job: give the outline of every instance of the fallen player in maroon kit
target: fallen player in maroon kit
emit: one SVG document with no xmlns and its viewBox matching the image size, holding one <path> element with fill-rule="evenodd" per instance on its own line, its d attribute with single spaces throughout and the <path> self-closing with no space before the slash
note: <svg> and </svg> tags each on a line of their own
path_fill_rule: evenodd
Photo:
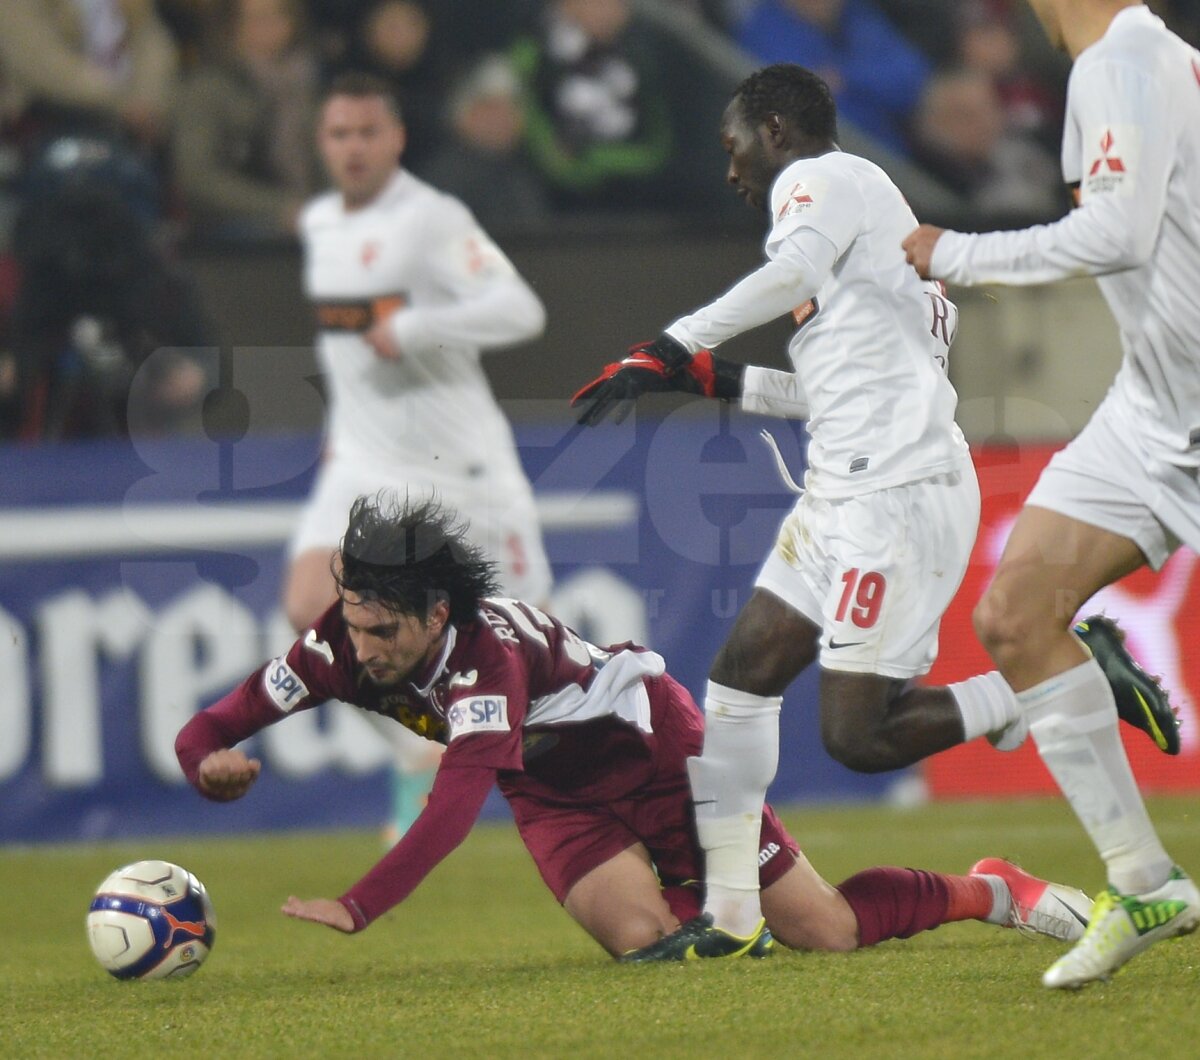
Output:
<svg viewBox="0 0 1200 1060">
<path fill-rule="evenodd" d="M 699 914 L 702 852 L 696 838 L 686 760 L 701 751 L 704 719 L 686 690 L 668 675 L 661 656 L 629 643 L 601 650 L 531 604 L 489 597 L 495 586 L 492 565 L 465 539 L 451 512 L 428 503 L 409 508 L 383 499 L 358 499 L 335 564 L 340 600 L 284 655 L 266 664 L 220 701 L 193 717 L 176 737 L 176 753 L 187 778 L 204 796 L 219 801 L 241 798 L 253 784 L 261 767 L 234 745 L 288 715 L 334 698 L 387 716 L 446 747 L 426 809 L 402 840 L 338 900 L 288 898 L 282 912 L 348 932 L 360 931 L 403 899 L 466 837 L 494 783 L 509 802 L 520 834 L 551 891 L 573 917 L 614 957 L 647 946 Z M 763 816 L 760 855 L 762 906 L 770 934 L 753 943 L 752 956 L 767 956 L 774 938 L 790 948 L 845 951 L 971 918 L 1069 940 L 1082 936 L 1090 901 L 1081 891 L 1037 879 L 1001 859 L 987 859 L 962 876 L 903 868 L 870 868 L 833 887 L 818 875 L 768 806 Z"/>
</svg>

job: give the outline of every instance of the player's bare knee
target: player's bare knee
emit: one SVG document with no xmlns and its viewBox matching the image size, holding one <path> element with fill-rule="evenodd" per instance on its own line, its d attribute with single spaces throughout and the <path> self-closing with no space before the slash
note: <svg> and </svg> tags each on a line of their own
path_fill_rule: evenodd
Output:
<svg viewBox="0 0 1200 1060">
<path fill-rule="evenodd" d="M 857 933 L 840 932 L 835 935 L 830 934 L 820 946 L 814 948 L 824 951 L 841 953 L 852 952 L 858 948 Z"/>
<path fill-rule="evenodd" d="M 807 931 L 801 944 L 795 947 L 812 951 L 827 952 L 852 952 L 858 948 L 857 930 L 855 926 L 850 926 L 833 923 L 827 924 L 815 924 Z"/>
<path fill-rule="evenodd" d="M 1013 604 L 1003 590 L 993 588 L 986 592 L 973 611 L 972 620 L 977 638 L 1003 671 L 1007 662 L 1021 655 L 1037 633 L 1036 624 L 1024 609 Z"/>
<path fill-rule="evenodd" d="M 802 660 L 803 646 L 798 647 L 789 642 L 740 635 L 735 629 L 716 656 L 708 676 L 712 681 L 756 695 L 781 695 L 807 663 Z"/>
<path fill-rule="evenodd" d="M 847 918 L 843 918 L 836 922 L 830 922 L 826 928 L 823 937 L 823 948 L 832 952 L 851 952 L 859 949 L 859 932 L 857 920 L 851 915 Z"/>
<path fill-rule="evenodd" d="M 875 675 L 845 673 L 827 670 L 822 672 L 820 691 L 820 728 L 823 745 L 830 756 L 843 765 L 858 772 L 873 773 L 895 768 L 896 758 L 886 726 L 888 705 L 894 692 L 893 682 Z"/>
<path fill-rule="evenodd" d="M 1001 633 L 1003 626 L 1000 610 L 989 589 L 978 601 L 972 611 L 972 623 L 974 631 L 982 646 L 990 652 L 1002 641 Z"/>
<path fill-rule="evenodd" d="M 837 893 L 837 898 L 830 902 L 816 929 L 818 933 L 818 944 L 812 948 L 835 952 L 851 952 L 859 948 L 859 923 L 853 911 L 841 895 Z"/>
<path fill-rule="evenodd" d="M 757 695 L 770 696 L 781 695 L 800 672 L 815 659 L 817 628 L 778 600 L 757 590 L 737 619 L 725 643 L 717 654 L 710 672 L 711 681 Z"/>
<path fill-rule="evenodd" d="M 785 917 L 767 917 L 767 926 L 778 943 L 789 949 L 818 952 L 849 952 L 858 948 L 856 924 L 844 924 L 837 920 L 811 916 L 801 918 Z"/>
<path fill-rule="evenodd" d="M 884 712 L 864 709 L 828 708 L 823 702 L 821 714 L 821 734 L 824 747 L 834 760 L 854 771 L 864 773 L 875 773 L 897 768 L 897 756 L 883 724 Z"/>
<path fill-rule="evenodd" d="M 282 602 L 283 610 L 291 626 L 298 632 L 302 632 L 314 624 L 331 604 L 337 600 L 337 589 L 331 568 L 331 553 L 319 548 L 315 548 L 303 552 L 293 560 L 287 575 Z"/>
<path fill-rule="evenodd" d="M 790 949 L 827 952 L 850 952 L 859 948 L 857 920 L 849 909 L 834 902 L 806 906 L 801 914 L 794 910 L 778 911 L 767 915 L 767 926 L 778 943 Z"/>
<path fill-rule="evenodd" d="M 764 696 L 781 694 L 782 689 L 778 689 L 780 665 L 771 650 L 762 651 L 762 646 L 742 642 L 731 637 L 717 654 L 710 671 L 710 678 L 713 682 L 751 694 Z"/>
<path fill-rule="evenodd" d="M 299 632 L 308 628 L 321 613 L 323 609 L 316 606 L 311 594 L 300 591 L 293 592 L 289 589 L 283 603 L 283 609 L 287 619 L 293 630 Z"/>
<path fill-rule="evenodd" d="M 299 633 L 312 626 L 336 598 L 336 593 L 331 581 L 301 575 L 290 578 L 285 589 L 283 603 L 283 610 L 293 629 Z"/>
<path fill-rule="evenodd" d="M 631 951 L 651 945 L 666 935 L 678 929 L 680 922 L 668 914 L 665 918 L 654 910 L 637 909 L 632 911 L 618 924 L 613 926 L 606 936 L 596 938 L 610 955 L 615 958 Z"/>
<path fill-rule="evenodd" d="M 836 761 L 854 771 L 864 773 L 876 773 L 896 768 L 894 753 L 881 734 L 876 731 L 856 732 L 847 725 L 827 725 L 822 723 L 822 740 L 827 753 Z"/>
</svg>

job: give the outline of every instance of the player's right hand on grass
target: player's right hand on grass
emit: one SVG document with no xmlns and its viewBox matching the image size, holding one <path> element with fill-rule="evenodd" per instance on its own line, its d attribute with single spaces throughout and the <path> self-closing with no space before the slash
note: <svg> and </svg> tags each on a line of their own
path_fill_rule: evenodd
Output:
<svg viewBox="0 0 1200 1060">
<path fill-rule="evenodd" d="M 354 919 L 349 911 L 338 901 L 329 899 L 317 899 L 303 900 L 295 896 L 289 896 L 281 910 L 287 916 L 324 925 L 345 933 L 353 933 L 355 929 Z"/>
<path fill-rule="evenodd" d="M 242 797 L 258 778 L 262 763 L 256 759 L 249 759 L 242 751 L 234 749 L 222 749 L 210 753 L 201 761 L 198 773 L 198 787 L 205 796 L 215 801 L 231 801 Z"/>
</svg>

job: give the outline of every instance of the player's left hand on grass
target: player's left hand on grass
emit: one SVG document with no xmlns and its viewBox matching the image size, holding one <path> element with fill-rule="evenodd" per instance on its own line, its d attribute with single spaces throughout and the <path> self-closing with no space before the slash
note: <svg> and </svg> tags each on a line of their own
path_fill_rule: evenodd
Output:
<svg viewBox="0 0 1200 1060">
<path fill-rule="evenodd" d="M 355 929 L 354 919 L 349 912 L 339 901 L 321 898 L 304 900 L 290 895 L 280 911 L 287 916 L 324 925 L 345 933 L 353 933 Z"/>
<path fill-rule="evenodd" d="M 572 407 L 589 401 L 577 420 L 581 425 L 592 426 L 602 421 L 613 408 L 619 406 L 616 421 L 621 423 L 637 398 L 646 393 L 672 391 L 729 399 L 740 395 L 743 366 L 717 358 L 708 350 L 700 350 L 694 355 L 689 354 L 679 342 L 665 334 L 655 340 L 634 345 L 623 360 L 608 364 L 599 376 L 577 391 L 572 400 Z"/>
</svg>

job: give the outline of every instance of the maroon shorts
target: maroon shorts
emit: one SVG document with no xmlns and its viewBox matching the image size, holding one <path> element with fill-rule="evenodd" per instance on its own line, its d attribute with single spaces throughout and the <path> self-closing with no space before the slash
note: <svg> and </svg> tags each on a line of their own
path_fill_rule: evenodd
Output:
<svg viewBox="0 0 1200 1060">
<path fill-rule="evenodd" d="M 647 681 L 654 734 L 646 738 L 654 768 L 647 774 L 644 760 L 628 767 L 640 776 L 637 786 L 619 797 L 602 802 L 585 803 L 535 783 L 519 783 L 506 792 L 519 832 L 547 885 L 561 904 L 574 884 L 591 871 L 639 841 L 648 849 L 673 912 L 683 921 L 697 915 L 703 870 L 703 851 L 697 839 L 686 759 L 701 753 L 704 719 L 687 691 L 667 674 Z M 799 848 L 769 806 L 764 811 L 760 848 L 760 883 L 763 889 L 778 880 L 795 862 Z M 622 769 L 619 759 L 610 768 Z"/>
</svg>

